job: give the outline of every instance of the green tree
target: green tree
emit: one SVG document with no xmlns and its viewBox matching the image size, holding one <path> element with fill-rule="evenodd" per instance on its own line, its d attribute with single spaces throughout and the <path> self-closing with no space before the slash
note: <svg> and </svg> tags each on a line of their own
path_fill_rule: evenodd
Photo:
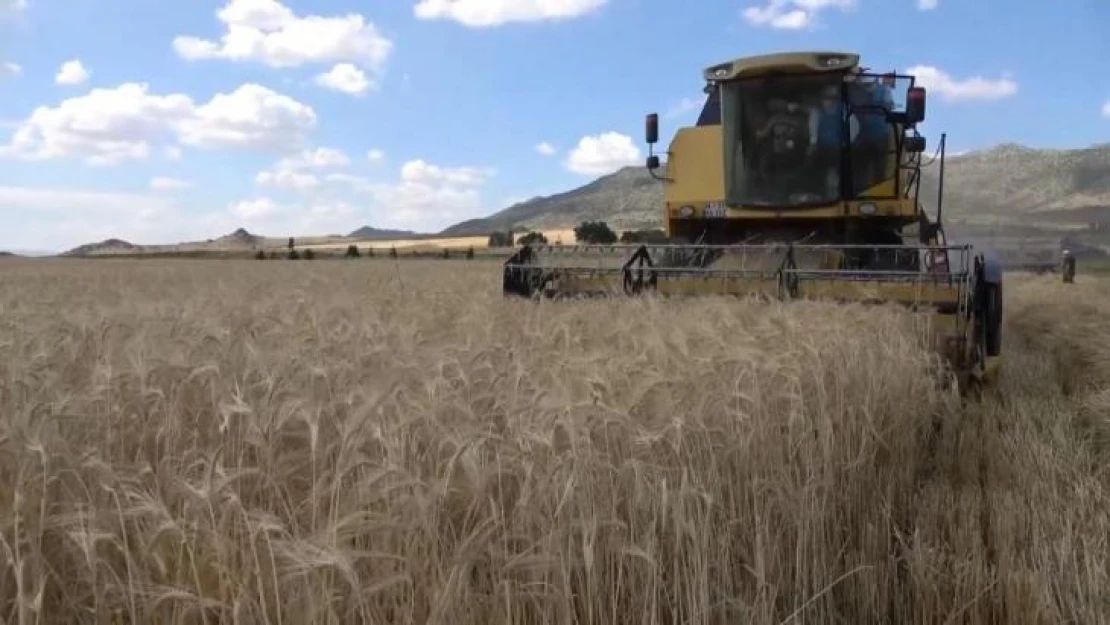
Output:
<svg viewBox="0 0 1110 625">
<path fill-rule="evenodd" d="M 579 243 L 594 244 L 610 244 L 615 243 L 619 240 L 616 234 L 605 221 L 587 222 L 582 223 L 574 229 L 575 237 Z"/>
<path fill-rule="evenodd" d="M 264 260 L 266 259 L 266 255 L 264 251 L 260 249 L 256 252 L 255 257 L 255 259 L 260 260 Z"/>
<path fill-rule="evenodd" d="M 624 231 L 619 238 L 621 243 L 642 243 L 655 244 L 666 243 L 668 239 L 666 232 L 660 229 L 647 229 L 643 230 Z"/>
<path fill-rule="evenodd" d="M 345 256 L 348 258 L 359 258 L 361 255 L 357 246 L 357 245 L 352 244 L 347 247 Z"/>
<path fill-rule="evenodd" d="M 493 248 L 512 247 L 514 238 L 511 231 L 499 232 L 501 231 L 495 231 L 489 235 L 488 242 L 488 247 Z"/>
<path fill-rule="evenodd" d="M 296 260 L 300 259 L 300 255 L 295 248 L 289 248 L 287 255 L 288 260 Z"/>
<path fill-rule="evenodd" d="M 303 254 L 304 259 L 309 260 L 311 260 L 315 258 L 315 254 L 313 250 L 310 248 L 304 251 L 304 256 Z"/>
<path fill-rule="evenodd" d="M 548 242 L 548 240 L 542 232 L 535 231 L 529 232 L 519 239 L 518 242 L 521 245 L 544 244 L 545 246 Z"/>
</svg>

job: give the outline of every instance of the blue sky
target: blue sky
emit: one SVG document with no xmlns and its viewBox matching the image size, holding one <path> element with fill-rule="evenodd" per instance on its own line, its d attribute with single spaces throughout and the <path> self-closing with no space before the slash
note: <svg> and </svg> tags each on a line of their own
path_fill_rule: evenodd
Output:
<svg viewBox="0 0 1110 625">
<path fill-rule="evenodd" d="M 643 113 L 660 112 L 664 137 L 696 116 L 702 67 L 733 57 L 789 49 L 855 50 L 876 70 L 915 68 L 931 93 L 926 133 L 948 132 L 953 150 L 977 149 L 1005 141 L 1066 148 L 1110 141 L 1110 36 L 1110 4 L 1102 0 L 1040 0 L 703 0 L 687 4 L 657 0 L 237 0 L 0 0 L 0 248 L 55 250 L 113 236 L 147 244 L 214 237 L 240 227 L 268 235 L 345 233 L 363 224 L 430 231 L 501 209 L 516 200 L 570 189 L 625 164 L 643 162 Z"/>
</svg>

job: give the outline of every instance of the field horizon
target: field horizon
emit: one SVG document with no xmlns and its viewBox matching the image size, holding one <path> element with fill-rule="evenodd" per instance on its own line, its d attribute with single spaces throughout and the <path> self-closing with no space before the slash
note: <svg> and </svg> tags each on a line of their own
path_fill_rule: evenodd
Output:
<svg viewBox="0 0 1110 625">
<path fill-rule="evenodd" d="M 0 479 L 13 486 L 0 495 L 0 622 L 299 623 L 379 622 L 402 623 L 1000 623 L 1110 623 L 1110 329 L 1110 282 L 1080 273 L 1074 286 L 1050 277 L 1007 273 L 1002 378 L 982 401 L 965 404 L 940 388 L 922 330 L 927 321 L 900 309 L 814 302 L 767 303 L 719 298 L 691 301 L 526 302 L 502 299 L 499 272 L 487 263 L 415 260 L 407 263 L 276 263 L 163 260 L 104 262 L 11 259 L 0 284 L 0 406 Z"/>
</svg>

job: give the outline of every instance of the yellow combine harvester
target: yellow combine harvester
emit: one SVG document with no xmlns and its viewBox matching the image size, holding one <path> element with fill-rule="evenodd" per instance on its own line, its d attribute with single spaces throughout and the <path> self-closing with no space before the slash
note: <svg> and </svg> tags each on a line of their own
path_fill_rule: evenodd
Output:
<svg viewBox="0 0 1110 625">
<path fill-rule="evenodd" d="M 926 93 L 909 75 L 869 73 L 854 53 L 796 52 L 742 58 L 708 67 L 704 72 L 706 100 L 696 126 L 679 128 L 668 148 L 665 167 L 649 148 L 647 169 L 666 186 L 663 218 L 670 243 L 654 245 L 525 245 L 504 264 L 503 289 L 506 295 L 546 297 L 655 293 L 662 295 L 759 295 L 784 298 L 810 297 L 879 303 L 894 302 L 934 313 L 935 341 L 962 383 L 990 378 L 998 369 L 1001 340 L 1001 267 L 966 246 L 946 245 L 939 198 L 936 221 L 931 221 L 918 200 L 925 139 L 915 127 L 925 119 Z M 658 141 L 658 115 L 647 115 L 645 136 L 650 147 Z M 944 136 L 939 146 L 940 190 L 943 196 Z"/>
</svg>

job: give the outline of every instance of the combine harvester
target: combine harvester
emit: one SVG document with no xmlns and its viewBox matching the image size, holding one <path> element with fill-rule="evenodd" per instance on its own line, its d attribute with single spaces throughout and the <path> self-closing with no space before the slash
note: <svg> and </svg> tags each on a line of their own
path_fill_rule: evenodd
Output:
<svg viewBox="0 0 1110 625">
<path fill-rule="evenodd" d="M 999 367 L 1002 317 L 1002 267 L 967 246 L 947 245 L 940 217 L 944 201 L 938 196 L 937 221 L 931 221 L 918 200 L 926 140 L 915 127 L 925 119 L 926 92 L 911 75 L 869 73 L 854 53 L 796 52 L 741 58 L 705 69 L 707 100 L 695 126 L 679 128 L 669 146 L 664 170 L 651 148 L 658 140 L 658 115 L 646 116 L 647 170 L 665 185 L 664 219 L 669 243 L 639 245 L 525 245 L 504 265 L 504 294 L 526 297 L 604 296 L 654 293 L 664 296 L 730 295 L 828 299 L 872 303 L 897 302 L 932 315 L 933 338 L 963 390 L 993 378 Z M 940 193 L 943 197 L 945 137 L 939 144 Z"/>
</svg>

